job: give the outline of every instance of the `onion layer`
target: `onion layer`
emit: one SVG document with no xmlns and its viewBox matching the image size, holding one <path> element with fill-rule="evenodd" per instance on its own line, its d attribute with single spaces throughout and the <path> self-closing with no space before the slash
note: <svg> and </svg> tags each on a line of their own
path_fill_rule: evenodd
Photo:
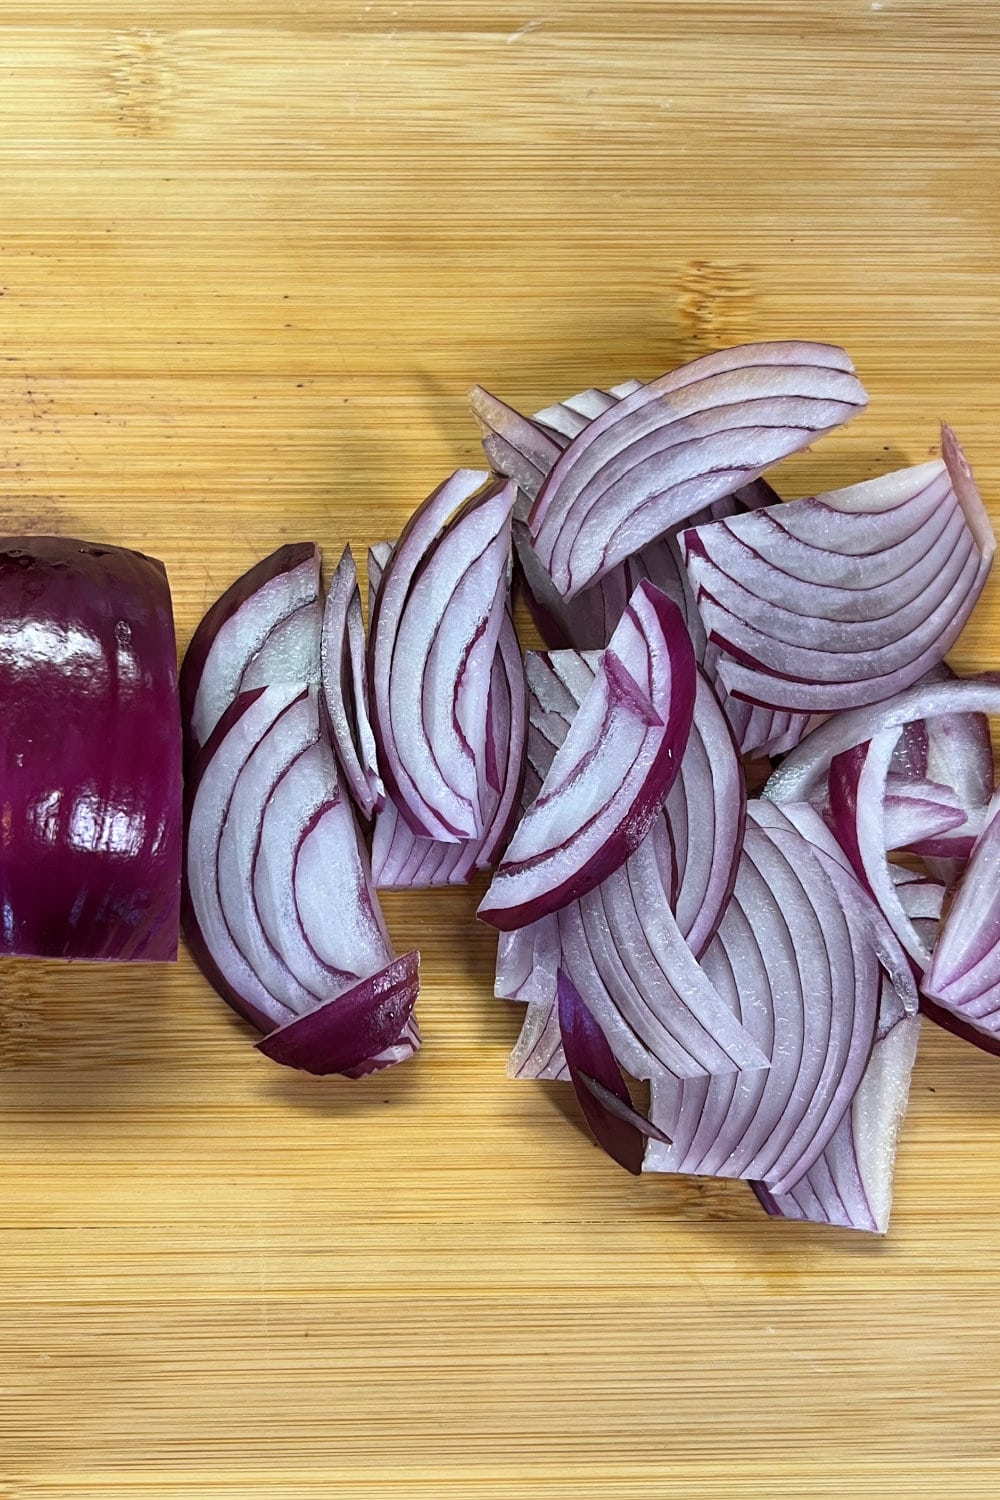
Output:
<svg viewBox="0 0 1000 1500">
<path fill-rule="evenodd" d="M 321 660 L 323 698 L 336 758 L 353 799 L 365 817 L 370 817 L 384 803 L 384 787 L 378 772 L 375 742 L 368 714 L 368 685 L 364 628 L 356 570 L 350 546 L 346 547 L 331 582 L 323 614 Z"/>
<path fill-rule="evenodd" d="M 1000 845 L 1000 794 L 995 795 L 988 810 L 984 830 L 976 842 L 967 867 L 945 921 L 940 930 L 922 987 L 927 998 L 976 1033 L 1000 1046 Z"/>
</svg>

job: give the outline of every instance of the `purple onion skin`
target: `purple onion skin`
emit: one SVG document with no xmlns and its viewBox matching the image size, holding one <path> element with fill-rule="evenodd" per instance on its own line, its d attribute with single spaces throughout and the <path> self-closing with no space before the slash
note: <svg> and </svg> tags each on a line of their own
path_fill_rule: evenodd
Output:
<svg viewBox="0 0 1000 1500">
<path fill-rule="evenodd" d="M 419 953 L 411 952 L 397 959 L 380 972 L 364 980 L 340 996 L 272 1031 L 256 1043 L 257 1049 L 276 1062 L 318 1076 L 350 1073 L 398 1041 L 410 1018 L 418 993 Z"/>
<path fill-rule="evenodd" d="M 201 620 L 186 650 L 181 668 L 179 682 L 182 718 L 185 726 L 191 725 L 199 686 L 208 656 L 220 629 L 250 598 L 274 578 L 293 570 L 310 559 L 315 553 L 315 544 L 311 542 L 286 544 L 259 562 L 235 581 L 215 602 Z M 194 747 L 187 745 L 188 755 L 193 753 Z"/>
<path fill-rule="evenodd" d="M 1000 1034 L 985 1032 L 968 1020 L 921 994 L 920 999 L 920 1013 L 944 1030 L 961 1039 L 970 1043 L 990 1055 L 1000 1057 Z"/>
<path fill-rule="evenodd" d="M 638 1128 L 607 1108 L 587 1085 L 586 1079 L 594 1079 L 623 1105 L 631 1108 L 631 1100 L 615 1057 L 603 1033 L 576 988 L 561 969 L 557 978 L 558 1012 L 564 1050 L 574 1088 L 583 1113 L 596 1141 L 609 1156 L 632 1175 L 640 1176 L 645 1148 L 645 1136 Z"/>
<path fill-rule="evenodd" d="M 182 853 L 181 725 L 177 689 L 176 648 L 169 586 L 163 564 L 136 552 L 67 538 L 13 537 L 0 541 L 0 699 L 0 805 L 3 811 L 3 855 L 0 861 L 0 954 L 85 960 L 162 962 L 176 960 Z"/>
</svg>

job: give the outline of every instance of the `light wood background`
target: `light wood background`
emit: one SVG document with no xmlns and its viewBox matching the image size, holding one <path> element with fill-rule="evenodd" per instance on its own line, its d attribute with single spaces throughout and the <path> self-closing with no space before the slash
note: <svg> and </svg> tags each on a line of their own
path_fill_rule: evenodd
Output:
<svg viewBox="0 0 1000 1500">
<path fill-rule="evenodd" d="M 954 423 L 1000 515 L 998 300 L 1000 9 L 989 0 L 190 0 L 5 0 L 0 11 L 0 475 L 4 529 L 78 533 L 147 549 L 169 564 L 181 639 L 229 579 L 284 539 L 316 537 L 329 551 L 389 535 L 440 475 L 478 454 L 462 393 L 475 379 L 528 406 L 749 338 L 800 335 L 845 343 L 872 394 L 870 413 L 787 467 L 786 494 L 846 482 L 935 452 L 939 416 Z M 311 1081 L 274 1068 L 185 960 L 174 971 L 7 966 L 0 976 L 0 1497 L 4 1500 L 382 1500 L 626 1500 L 630 1497 L 993 1497 L 999 1494 L 1000 1065 L 933 1030 L 924 1040 L 903 1141 L 894 1227 L 887 1243 L 764 1221 L 741 1185 L 625 1178 L 591 1147 L 563 1095 L 503 1077 L 517 1013 L 489 997 L 493 938 L 473 922 L 475 890 L 388 901 L 397 945 L 423 948 L 425 1050 L 415 1063 L 365 1085 Z M 1000 583 L 993 583 L 955 659 L 964 667 L 999 664 Z"/>
</svg>

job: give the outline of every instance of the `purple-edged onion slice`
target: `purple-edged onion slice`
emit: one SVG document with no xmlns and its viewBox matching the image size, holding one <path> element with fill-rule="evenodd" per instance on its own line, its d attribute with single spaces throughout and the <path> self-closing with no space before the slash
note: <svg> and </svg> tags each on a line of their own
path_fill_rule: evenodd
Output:
<svg viewBox="0 0 1000 1500">
<path fill-rule="evenodd" d="M 831 346 L 799 342 L 753 344 L 709 354 L 646 385 L 589 424 L 564 450 L 545 476 L 528 519 L 536 551 L 559 592 L 569 599 L 597 581 L 604 573 L 677 523 L 755 478 L 762 471 L 856 413 L 867 400 L 845 353 Z"/>
<path fill-rule="evenodd" d="M 897 1146 L 908 1098 L 920 1027 L 920 1017 L 905 1012 L 890 981 L 884 976 L 877 1035 L 869 1062 L 848 1111 L 817 1161 L 789 1193 L 776 1195 L 761 1184 L 753 1184 L 764 1209 L 773 1216 L 881 1234 L 888 1232 Z"/>
<path fill-rule="evenodd" d="M 349 800 L 340 785 L 334 753 L 322 733 L 317 688 L 282 684 L 241 694 L 223 716 L 197 758 L 189 784 L 186 930 L 198 963 L 220 994 L 259 1030 L 270 1033 L 352 994 L 354 1008 L 379 1009 L 381 990 L 362 984 L 389 966 L 393 957 Z M 322 1044 L 310 1071 L 324 1071 L 335 1037 L 345 1036 L 343 1018 L 328 1018 L 295 1034 L 297 1059 L 309 1037 Z M 378 1054 L 394 1046 L 400 1056 L 409 1055 L 419 1043 L 407 1010 L 394 1039 L 379 1041 Z M 361 1054 L 348 1066 L 365 1071 L 382 1064 L 371 1052 Z M 357 1044 L 368 1034 L 358 1020 Z"/>
<path fill-rule="evenodd" d="M 921 985 L 926 996 L 938 1008 L 1000 1048 L 1000 792 L 994 796 L 987 813 L 984 830 L 976 842 L 953 901 L 938 934 L 930 966 Z"/>
<path fill-rule="evenodd" d="M 648 831 L 677 774 L 691 726 L 696 686 L 695 658 L 679 610 L 664 595 L 644 582 L 636 591 L 602 659 L 600 669 L 552 763 L 541 790 L 518 827 L 477 914 L 502 930 L 526 924 L 579 898 L 622 864 Z"/>
<path fill-rule="evenodd" d="M 808 839 L 793 829 L 758 824 L 753 803 L 732 902 L 703 961 L 708 977 L 771 1062 L 769 1070 L 684 1080 L 652 1079 L 651 1119 L 673 1140 L 669 1149 L 652 1142 L 647 1151 L 646 1168 L 763 1180 L 773 1193 L 789 1192 L 822 1154 L 853 1098 L 871 1053 L 882 970 L 869 923 L 858 921 L 832 878 L 832 868 L 851 879 L 833 859 L 828 869 Z"/>
<path fill-rule="evenodd" d="M 389 800 L 376 818 L 372 847 L 373 880 L 378 888 L 420 888 L 467 883 L 475 871 L 494 867 L 505 847 L 518 814 L 523 773 L 527 724 L 525 679 L 520 650 L 510 613 L 504 617 L 491 678 L 486 765 L 488 774 L 482 802 L 487 825 L 482 838 L 456 843 L 446 843 L 417 836 Z"/>
<path fill-rule="evenodd" d="M 558 1037 L 552 1023 L 556 971 L 562 965 L 586 999 L 621 1063 L 638 1078 L 663 1073 L 679 1076 L 766 1066 L 766 1060 L 728 1011 L 693 959 L 711 939 L 730 896 L 743 835 L 745 789 L 731 734 L 710 686 L 699 676 L 693 723 L 677 779 L 651 831 L 622 867 L 579 901 L 525 928 L 500 935 L 495 994 L 528 1002 L 529 1009 L 508 1070 L 516 1077 L 563 1077 Z M 538 781 L 544 777 L 592 680 L 597 659 L 573 652 L 528 653 L 529 705 L 529 764 Z"/>
<path fill-rule="evenodd" d="M 568 1070 L 583 1113 L 597 1142 L 609 1156 L 633 1175 L 641 1175 L 645 1142 L 649 1137 L 669 1145 L 661 1131 L 635 1109 L 620 1070 L 604 1035 L 570 979 L 561 970 L 557 977 L 558 1016 Z"/>
<path fill-rule="evenodd" d="M 206 613 L 189 644 L 180 673 L 181 706 L 191 754 L 205 743 L 224 713 L 241 692 L 285 682 L 304 684 L 319 680 L 320 579 L 320 553 L 313 542 L 284 545 L 235 581 Z"/>
<path fill-rule="evenodd" d="M 67 538 L 7 537 L 0 546 L 0 955 L 89 960 L 162 962 L 176 959 L 181 867 L 181 731 L 170 589 L 162 563 L 134 551 Z"/>
<path fill-rule="evenodd" d="M 721 649 L 716 670 L 727 691 L 757 704 L 789 712 L 831 712 L 883 700 L 920 680 L 955 643 L 989 575 L 996 546 L 991 525 L 953 432 L 942 429 L 942 459 L 823 495 L 733 517 L 682 534 L 689 574 L 710 641 Z"/>
<path fill-rule="evenodd" d="M 369 647 L 372 719 L 386 791 L 415 833 L 449 843 L 481 837 L 487 827 L 483 793 L 488 782 L 487 757 L 490 680 L 506 605 L 514 485 L 482 487 L 484 474 L 459 470 L 424 502 L 412 516 L 388 560 L 372 614 Z"/>
<path fill-rule="evenodd" d="M 986 673 L 968 678 L 931 681 L 911 687 L 886 701 L 833 715 L 809 733 L 786 757 L 767 783 L 764 795 L 775 803 L 809 801 L 821 796 L 833 757 L 892 728 L 952 715 L 1000 715 L 1000 673 Z M 934 770 L 934 779 L 943 781 L 948 778 L 939 770 Z"/>
<path fill-rule="evenodd" d="M 321 642 L 321 674 L 323 699 L 337 760 L 354 801 L 367 819 L 384 803 L 384 788 L 378 772 L 375 742 L 368 714 L 368 685 L 364 626 L 354 560 L 349 545 L 344 551 L 330 585 L 324 609 Z"/>
<path fill-rule="evenodd" d="M 411 951 L 338 996 L 264 1036 L 256 1045 L 259 1050 L 278 1063 L 318 1075 L 340 1074 L 361 1076 L 406 1059 L 417 1049 L 411 1019 L 419 988 L 419 955 Z"/>
</svg>

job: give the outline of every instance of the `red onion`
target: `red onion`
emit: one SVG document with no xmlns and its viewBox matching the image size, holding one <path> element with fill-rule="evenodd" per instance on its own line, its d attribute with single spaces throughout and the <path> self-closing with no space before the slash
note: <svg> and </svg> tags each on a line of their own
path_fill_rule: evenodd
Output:
<svg viewBox="0 0 1000 1500">
<path fill-rule="evenodd" d="M 1000 861 L 1000 793 L 996 794 L 988 808 L 984 830 L 976 842 L 952 904 L 934 945 L 933 957 L 922 984 L 926 997 L 966 1026 L 1000 1046 L 1000 889 L 996 875 Z"/>
<path fill-rule="evenodd" d="M 456 843 L 446 843 L 417 836 L 389 800 L 376 818 L 372 850 L 373 879 L 378 888 L 417 888 L 467 883 L 475 871 L 492 868 L 498 862 L 517 817 L 522 783 L 527 726 L 524 670 L 512 619 L 507 612 L 503 620 L 490 683 L 487 753 L 487 767 L 492 769 L 483 798 L 484 815 L 487 825 L 482 838 Z"/>
<path fill-rule="evenodd" d="M 561 970 L 557 976 L 558 1016 L 569 1074 L 582 1110 L 596 1140 L 611 1157 L 633 1175 L 641 1174 L 645 1140 L 651 1137 L 669 1145 L 661 1132 L 634 1108 L 627 1087 L 603 1033 L 570 980 Z"/>
<path fill-rule="evenodd" d="M 413 1054 L 420 1040 L 410 1019 L 412 993 L 393 1037 L 386 1039 L 387 1018 L 413 988 L 416 957 L 406 960 L 406 986 L 397 986 L 392 953 L 349 801 L 341 790 L 334 754 L 322 731 L 317 689 L 292 682 L 243 692 L 224 714 L 196 759 L 189 782 L 186 931 L 195 956 L 217 991 L 261 1032 L 283 1031 L 268 1052 L 278 1060 L 318 1072 L 329 1071 L 330 1059 L 350 1058 L 339 1071 L 368 1071 Z M 349 995 L 350 1006 L 337 1014 L 332 1003 Z M 297 1031 L 292 1023 L 304 1018 L 310 1023 Z"/>
<path fill-rule="evenodd" d="M 350 546 L 346 547 L 331 582 L 323 614 L 321 657 L 323 699 L 338 763 L 353 799 L 364 815 L 369 818 L 384 804 L 384 787 L 378 772 L 375 744 L 368 713 L 368 684 L 364 628 L 356 570 Z"/>
<path fill-rule="evenodd" d="M 305 684 L 319 680 L 320 600 L 320 554 L 314 543 L 284 545 L 234 582 L 204 616 L 185 654 L 180 676 L 182 710 L 191 754 L 206 742 L 225 711 L 241 692 L 282 682 Z"/>
<path fill-rule="evenodd" d="M 619 867 L 643 839 L 675 777 L 690 729 L 695 697 L 696 671 L 693 652 L 677 607 L 645 582 L 636 591 L 602 659 L 601 668 L 551 766 L 542 789 L 518 827 L 477 914 L 502 930 L 530 922 L 582 895 Z"/>
<path fill-rule="evenodd" d="M 33 957 L 160 962 L 176 959 L 181 865 L 181 733 L 170 591 L 162 563 L 136 552 L 72 539 L 12 536 L 0 542 L 0 692 L 3 698 L 3 730 L 0 757 L 2 820 L 0 871 L 0 954 Z"/>
<path fill-rule="evenodd" d="M 748 345 L 711 354 L 649 383 L 589 424 L 552 464 L 534 502 L 528 521 L 535 548 L 560 593 L 569 599 L 592 584 L 623 559 L 688 516 L 756 477 L 761 471 L 856 413 L 867 399 L 844 352 L 825 345 L 791 342 Z"/>
<path fill-rule="evenodd" d="M 753 805 L 733 899 L 703 963 L 709 978 L 771 1062 L 770 1069 L 682 1081 L 652 1079 L 651 1119 L 673 1139 L 668 1149 L 651 1142 L 646 1161 L 648 1170 L 685 1171 L 762 1180 L 775 1195 L 791 1190 L 823 1152 L 858 1087 L 872 1047 L 881 968 L 868 925 L 859 922 L 810 841 L 797 831 L 759 823 Z"/>
<path fill-rule="evenodd" d="M 883 700 L 919 680 L 954 645 L 989 574 L 996 546 L 988 518 L 954 434 L 942 429 L 943 459 L 824 495 L 734 517 L 685 532 L 681 538 L 708 637 L 721 649 L 716 671 L 727 690 L 752 702 L 789 712 L 828 712 Z"/>
<path fill-rule="evenodd" d="M 373 724 L 386 791 L 415 833 L 447 843 L 482 837 L 486 827 L 487 731 L 490 678 L 506 607 L 513 486 L 489 486 L 481 492 L 484 474 L 460 470 L 434 492 L 411 517 L 387 564 L 372 614 L 369 648 Z"/>
</svg>

